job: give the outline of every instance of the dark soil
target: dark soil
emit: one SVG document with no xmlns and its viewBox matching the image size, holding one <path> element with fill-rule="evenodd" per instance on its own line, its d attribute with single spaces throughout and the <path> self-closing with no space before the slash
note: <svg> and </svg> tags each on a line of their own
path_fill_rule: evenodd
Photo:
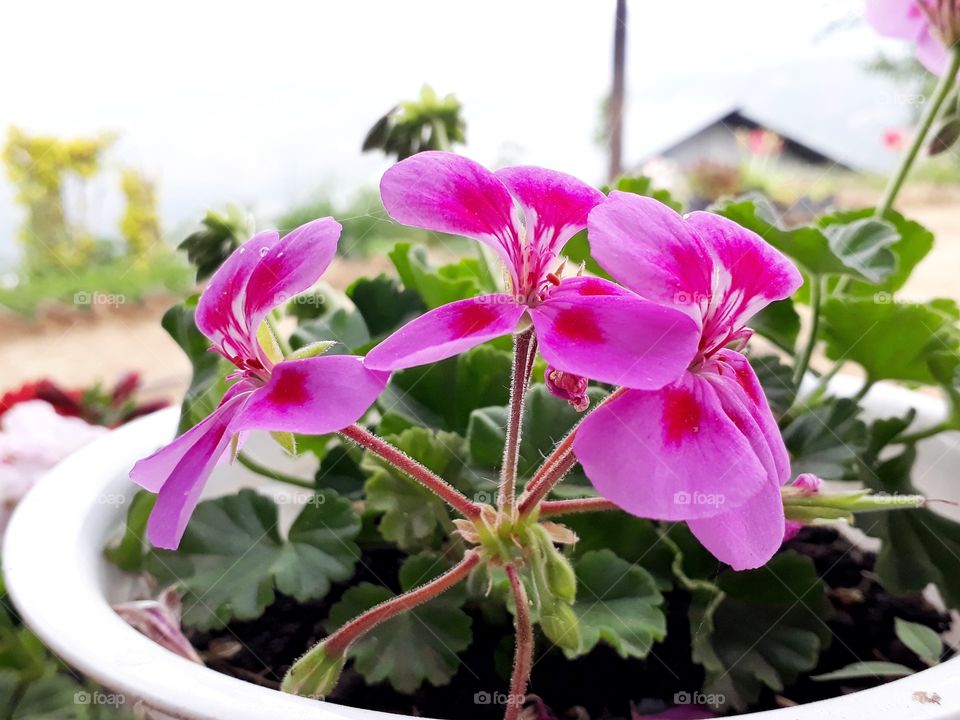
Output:
<svg viewBox="0 0 960 720">
<path fill-rule="evenodd" d="M 703 671 L 691 661 L 686 594 L 675 591 L 667 595 L 668 635 L 646 661 L 625 661 L 603 645 L 586 657 L 570 662 L 556 651 L 537 656 L 530 689 L 561 718 L 580 720 L 629 720 L 632 706 L 653 713 L 670 705 L 675 693 L 702 687 Z M 836 611 L 829 625 L 834 637 L 812 675 L 836 670 L 858 660 L 885 660 L 921 670 L 926 666 L 894 636 L 894 619 L 898 617 L 928 626 L 941 633 L 949 628 L 949 616 L 938 611 L 919 594 L 897 597 L 883 591 L 873 573 L 875 555 L 855 548 L 832 528 L 806 528 L 786 546 L 812 558 Z M 487 619 L 467 606 L 474 623 L 474 643 L 461 657 L 462 666 L 448 686 L 437 688 L 426 685 L 413 696 L 398 694 L 386 683 L 369 686 L 349 666 L 329 700 L 348 705 L 425 717 L 464 720 L 500 720 L 503 707 L 480 701 L 490 694 L 507 692 L 511 652 L 509 618 Z M 196 634 L 191 638 L 211 668 L 274 688 L 291 663 L 325 634 L 320 625 L 347 586 L 336 587 L 322 602 L 303 604 L 281 596 L 259 620 L 236 623 L 219 632 Z M 803 678 L 777 695 L 767 690 L 753 710 L 814 701 L 876 685 L 879 681 L 870 679 L 838 682 L 817 682 Z M 365 566 L 351 582 L 378 582 L 378 578 L 396 578 L 402 556 L 391 549 L 365 554 Z"/>
</svg>

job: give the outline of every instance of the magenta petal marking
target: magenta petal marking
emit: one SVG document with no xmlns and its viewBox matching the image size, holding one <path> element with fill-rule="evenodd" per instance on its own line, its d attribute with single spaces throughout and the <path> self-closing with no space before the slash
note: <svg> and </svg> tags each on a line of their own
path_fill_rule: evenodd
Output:
<svg viewBox="0 0 960 720">
<path fill-rule="evenodd" d="M 388 371 L 417 366 L 445 359 L 495 338 L 512 332 L 525 310 L 525 306 L 518 304 L 510 295 L 494 294 L 459 301 L 442 306 L 416 318 L 395 332 L 368 353 L 364 361 L 369 369 Z"/>
<path fill-rule="evenodd" d="M 522 252 L 519 237 L 519 219 L 513 199 L 505 186 L 492 172 L 468 158 L 449 152 L 428 151 L 419 153 L 398 163 L 386 171 L 380 182 L 381 199 L 388 214 L 395 220 L 403 224 L 472 238 L 494 248 L 518 284 Z"/>
<path fill-rule="evenodd" d="M 642 389 L 656 389 L 674 381 L 690 365 L 697 348 L 698 333 L 695 323 L 683 313 L 645 300 L 606 281 L 585 278 L 566 280 L 539 306 L 529 311 L 537 331 L 541 354 L 550 365 L 565 372 L 619 385 Z"/>
<path fill-rule="evenodd" d="M 334 355 L 280 362 L 274 368 L 269 382 L 254 393 L 239 415 L 236 423 L 244 428 L 318 435 L 337 431 L 357 421 L 372 404 L 386 385 L 389 374 L 364 368 L 363 359 L 355 356 Z"/>
<path fill-rule="evenodd" d="M 584 420 L 575 437 L 574 450 L 587 475 L 599 493 L 632 514 L 663 520 L 684 520 L 713 516 L 741 505 L 767 485 L 771 485 L 767 471 L 744 436 L 726 414 L 711 383 L 688 372 L 674 385 L 660 391 L 632 391 L 596 410 Z M 690 394 L 678 400 L 680 391 Z M 696 414 L 691 407 L 695 402 L 698 408 Z"/>
</svg>

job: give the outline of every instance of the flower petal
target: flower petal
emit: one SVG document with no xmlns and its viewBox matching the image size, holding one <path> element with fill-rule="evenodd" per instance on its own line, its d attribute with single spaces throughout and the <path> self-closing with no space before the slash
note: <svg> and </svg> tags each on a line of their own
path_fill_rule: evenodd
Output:
<svg viewBox="0 0 960 720">
<path fill-rule="evenodd" d="M 592 255 L 605 270 L 624 285 L 647 299 L 684 308 L 699 320 L 699 303 L 712 295 L 713 258 L 695 231 L 688 227 L 680 215 L 665 205 L 651 198 L 614 190 L 606 200 L 591 211 L 588 224 Z"/>
<path fill-rule="evenodd" d="M 887 36 L 910 40 L 915 40 L 926 26 L 928 22 L 923 12 L 918 5 L 918 0 L 867 0 L 865 14 L 866 20 L 879 34 Z"/>
<path fill-rule="evenodd" d="M 566 242 L 576 233 L 586 227 L 588 215 L 591 209 L 604 200 L 603 193 L 572 176 L 559 172 L 532 166 L 513 166 L 496 171 L 495 176 L 503 182 L 524 210 L 526 241 L 532 244 L 535 251 L 532 255 L 535 265 L 525 269 L 538 280 L 549 269 L 548 265 L 558 254 Z"/>
<path fill-rule="evenodd" d="M 632 391 L 596 410 L 584 420 L 575 437 L 574 450 L 587 475 L 599 493 L 632 514 L 661 520 L 686 520 L 713 516 L 740 506 L 770 483 L 767 470 L 745 437 L 727 415 L 713 386 L 709 381 L 688 372 L 676 383 L 657 391 Z"/>
<path fill-rule="evenodd" d="M 746 357 L 732 350 L 724 349 L 714 355 L 718 374 L 704 373 L 704 377 L 713 382 L 725 411 L 751 444 L 758 456 L 767 468 L 772 484 L 778 487 L 789 482 L 791 475 L 789 456 L 780 431 L 756 374 Z"/>
<path fill-rule="evenodd" d="M 698 233 L 703 242 L 715 256 L 715 276 L 710 318 L 703 334 L 707 337 L 721 336 L 727 329 L 738 329 L 753 315 L 772 301 L 788 297 L 804 282 L 801 273 L 788 258 L 755 233 L 724 217 L 709 212 L 692 212 L 685 218 L 687 225 Z"/>
<path fill-rule="evenodd" d="M 779 488 L 772 483 L 766 485 L 756 494 L 741 505 L 716 516 L 688 520 L 689 529 L 713 555 L 736 570 L 752 569 L 762 566 L 776 553 L 783 541 L 786 528 L 783 506 Z"/>
<path fill-rule="evenodd" d="M 571 278 L 563 281 L 542 304 L 529 311 L 536 328 L 541 353 L 548 364 L 567 373 L 589 377 L 599 381 L 641 389 L 656 389 L 674 381 L 686 370 L 696 353 L 699 336 L 697 325 L 682 312 L 650 302 L 610 282 L 597 278 Z"/>
<path fill-rule="evenodd" d="M 234 421 L 250 396 L 250 392 L 240 392 L 225 400 L 212 414 L 169 444 L 152 455 L 136 463 L 130 473 L 132 480 L 149 491 L 159 493 L 147 526 L 148 537 L 154 546 L 174 550 L 178 545 L 207 479 L 229 445 Z"/>
<path fill-rule="evenodd" d="M 406 225 L 473 238 L 493 248 L 511 273 L 517 287 L 522 255 L 518 231 L 519 217 L 512 197 L 502 182 L 490 171 L 468 158 L 449 152 L 425 151 L 401 161 L 386 171 L 380 182 L 381 199 L 388 214 L 395 220 Z"/>
<path fill-rule="evenodd" d="M 250 247 L 258 256 L 258 262 L 251 273 L 246 289 L 244 305 L 248 327 L 255 332 L 266 313 L 311 287 L 323 274 L 334 258 L 342 226 L 331 217 L 323 217 L 309 222 L 291 231 L 271 246 Z"/>
<path fill-rule="evenodd" d="M 364 367 L 362 357 L 339 355 L 282 361 L 273 368 L 270 381 L 255 392 L 238 417 L 236 425 L 244 428 L 318 435 L 337 431 L 357 421 L 372 404 L 386 384 L 390 374 L 370 370 Z"/>
<path fill-rule="evenodd" d="M 919 35 L 916 45 L 916 57 L 926 69 L 937 76 L 942 76 L 947 72 L 950 62 L 950 54 L 941 40 L 931 32 L 929 26 L 925 26 Z"/>
<path fill-rule="evenodd" d="M 525 309 L 507 294 L 493 294 L 459 301 L 444 305 L 414 319 L 392 334 L 367 354 L 364 363 L 369 369 L 389 371 L 435 362 L 450 357 L 496 337 L 512 332 Z"/>
<path fill-rule="evenodd" d="M 200 298 L 195 317 L 198 329 L 229 357 L 262 357 L 255 335 L 259 325 L 269 310 L 310 287 L 323 273 L 334 257 L 341 226 L 331 218 L 320 218 L 295 229 L 281 239 L 276 231 L 259 233 L 233 252 L 213 276 Z"/>
</svg>

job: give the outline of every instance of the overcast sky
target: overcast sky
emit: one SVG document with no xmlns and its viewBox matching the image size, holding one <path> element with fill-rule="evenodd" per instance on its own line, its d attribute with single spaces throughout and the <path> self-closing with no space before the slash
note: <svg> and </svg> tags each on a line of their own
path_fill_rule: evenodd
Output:
<svg viewBox="0 0 960 720">
<path fill-rule="evenodd" d="M 237 200 L 268 216 L 324 187 L 345 196 L 361 185 L 374 183 L 388 163 L 376 154 L 361 155 L 358 148 L 369 125 L 399 99 L 415 97 L 424 81 L 461 98 L 468 123 L 468 154 L 487 164 L 519 161 L 555 167 L 601 182 L 606 159 L 594 142 L 600 103 L 609 87 L 614 0 L 486 0 L 479 2 L 440 0 L 358 0 L 330 2 L 191 0 L 148 4 L 126 1 L 4 2 L 0 8 L 0 131 L 13 123 L 30 132 L 69 136 L 106 130 L 120 131 L 122 139 L 109 157 L 109 167 L 131 165 L 159 178 L 164 221 L 170 231 L 198 218 L 205 208 Z M 626 123 L 626 158 L 629 164 L 716 113 L 738 103 L 757 104 L 789 120 L 793 105 L 819 105 L 823 94 L 845 92 L 822 82 L 857 83 L 859 69 L 882 45 L 858 20 L 860 0 L 687 0 L 683 2 L 629 1 L 628 112 Z M 100 231 L 112 231 L 119 211 L 115 176 L 97 187 L 89 218 Z M 18 216 L 9 182 L 0 181 L 0 261 L 11 256 Z M 891 112 L 892 101 L 874 87 L 859 112 L 866 117 Z M 832 107 L 851 123 L 849 111 L 840 103 Z"/>
</svg>

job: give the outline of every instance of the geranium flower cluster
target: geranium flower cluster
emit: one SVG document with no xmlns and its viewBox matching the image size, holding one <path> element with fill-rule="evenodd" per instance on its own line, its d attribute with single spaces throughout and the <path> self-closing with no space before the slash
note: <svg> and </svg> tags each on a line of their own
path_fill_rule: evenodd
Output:
<svg viewBox="0 0 960 720">
<path fill-rule="evenodd" d="M 315 283 L 334 257 L 341 227 L 331 218 L 318 219 L 283 236 L 262 232 L 238 249 L 215 274 L 199 301 L 195 320 L 216 351 L 236 366 L 228 392 L 212 415 L 133 468 L 131 478 L 159 496 L 147 530 L 153 544 L 176 548 L 208 476 L 220 459 L 239 446 L 248 430 L 318 434 L 344 430 L 362 417 L 386 385 L 391 372 L 448 358 L 499 336 L 530 333 L 547 366 L 546 386 L 579 410 L 587 409 L 587 380 L 620 388 L 583 419 L 572 440 L 572 450 L 599 494 L 633 515 L 685 523 L 717 557 L 735 568 L 759 567 L 778 549 L 785 532 L 780 486 L 791 478 L 786 450 L 757 377 L 741 351 L 751 334 L 745 323 L 768 303 L 790 296 L 803 281 L 793 264 L 755 234 L 722 217 L 700 211 L 683 217 L 651 198 L 619 192 L 606 195 L 569 175 L 534 167 L 512 167 L 493 172 L 464 157 L 444 152 L 423 152 L 388 169 L 381 182 L 382 201 L 391 218 L 408 225 L 471 238 L 490 248 L 504 265 L 504 291 L 443 305 L 409 322 L 362 357 L 308 353 L 284 356 L 268 317 L 276 306 Z M 586 227 L 593 256 L 615 281 L 587 275 L 560 257 L 565 243 Z"/>
</svg>

